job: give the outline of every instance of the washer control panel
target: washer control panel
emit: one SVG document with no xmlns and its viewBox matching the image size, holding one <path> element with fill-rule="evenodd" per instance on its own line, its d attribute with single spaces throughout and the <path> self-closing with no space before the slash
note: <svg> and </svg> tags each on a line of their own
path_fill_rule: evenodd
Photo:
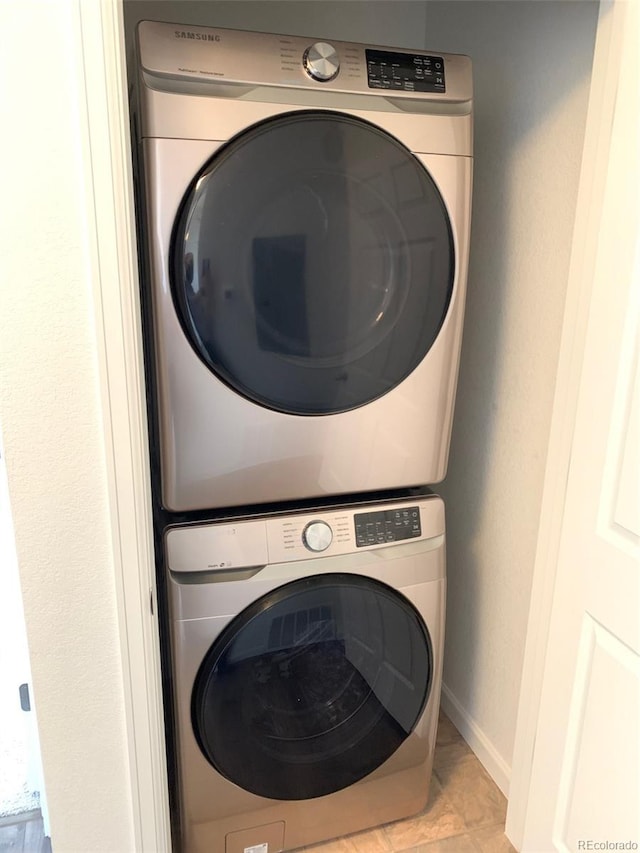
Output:
<svg viewBox="0 0 640 853">
<path fill-rule="evenodd" d="M 386 544 L 421 536 L 420 511 L 418 505 L 387 510 L 359 513 L 354 516 L 356 544 L 357 548 L 373 545 Z"/>
<path fill-rule="evenodd" d="M 321 520 L 319 521 L 313 521 L 305 526 L 302 536 L 303 543 L 310 551 L 318 553 L 326 550 L 330 545 L 333 539 L 333 531 L 329 524 Z"/>
<path fill-rule="evenodd" d="M 323 554 L 347 553 L 353 549 L 352 513 L 329 511 L 315 514 L 304 514 L 270 519 L 266 520 L 266 528 L 270 561 L 285 561 L 295 559 L 305 559 Z"/>
<path fill-rule="evenodd" d="M 174 572 L 224 571 L 246 567 L 255 567 L 358 554 L 402 546 L 410 541 L 434 539 L 445 535 L 444 502 L 436 495 L 390 503 L 361 505 L 233 521 L 227 520 L 202 524 L 177 526 L 168 529 L 164 537 L 168 568 Z"/>
</svg>

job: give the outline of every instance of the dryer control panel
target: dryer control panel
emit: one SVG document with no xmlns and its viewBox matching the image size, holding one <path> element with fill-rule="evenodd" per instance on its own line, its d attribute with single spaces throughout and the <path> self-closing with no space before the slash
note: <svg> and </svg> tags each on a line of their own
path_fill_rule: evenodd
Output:
<svg viewBox="0 0 640 853">
<path fill-rule="evenodd" d="M 257 87 L 300 89 L 398 99 L 417 102 L 442 101 L 466 106 L 462 112 L 467 112 L 472 98 L 471 61 L 467 56 L 345 42 L 317 40 L 310 38 L 147 21 L 138 24 L 139 59 L 144 83 L 151 88 L 163 91 L 218 95 L 251 99 L 250 92 Z"/>
<path fill-rule="evenodd" d="M 314 512 L 265 517 L 234 522 L 226 521 L 169 528 L 165 535 L 168 568 L 174 572 L 194 572 L 248 568 L 313 559 L 351 555 L 361 552 L 392 548 L 412 540 L 439 540 L 444 534 L 444 504 L 438 496 L 431 496 L 410 502 L 321 510 Z"/>
<path fill-rule="evenodd" d="M 367 62 L 368 87 L 404 92 L 445 92 L 444 57 L 420 53 L 415 54 L 366 49 L 365 53 Z"/>
</svg>

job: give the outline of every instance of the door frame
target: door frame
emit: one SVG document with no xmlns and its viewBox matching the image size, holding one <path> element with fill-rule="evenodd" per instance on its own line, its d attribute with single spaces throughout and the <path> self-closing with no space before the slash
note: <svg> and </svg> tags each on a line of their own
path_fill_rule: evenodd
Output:
<svg viewBox="0 0 640 853">
<path fill-rule="evenodd" d="M 145 385 L 129 116 L 123 0 L 78 3 L 82 52 L 87 116 L 90 163 L 86 178 L 87 210 L 95 213 L 87 225 L 92 252 L 89 260 L 94 284 L 95 319 L 114 570 L 119 621 L 135 845 L 137 853 L 162 853 L 171 849 L 166 757 L 157 609 Z"/>
<path fill-rule="evenodd" d="M 144 376 L 124 36 L 123 0 L 101 0 L 82 4 L 80 37 L 84 61 L 84 87 L 87 103 L 92 168 L 87 177 L 87 196 L 95 216 L 88 226 L 94 242 L 91 263 L 95 271 L 95 307 L 113 545 L 125 690 L 136 849 L 141 852 L 171 851 L 158 628 L 154 614 L 155 579 Z M 523 835 L 549 621 L 578 387 L 592 284 L 591 275 L 609 156 L 613 107 L 621 65 L 620 52 L 625 0 L 601 0 L 563 332 L 541 514 L 506 831 L 517 846 Z"/>
</svg>

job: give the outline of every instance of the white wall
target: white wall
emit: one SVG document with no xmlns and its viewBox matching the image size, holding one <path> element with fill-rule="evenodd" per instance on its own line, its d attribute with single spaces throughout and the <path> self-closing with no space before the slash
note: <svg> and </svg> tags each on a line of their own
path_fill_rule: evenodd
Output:
<svg viewBox="0 0 640 853">
<path fill-rule="evenodd" d="M 507 787 L 511 764 L 541 498 L 569 262 L 598 6 L 587 2 L 474 2 L 430 2 L 427 14 L 428 43 L 444 50 L 471 54 L 474 62 L 475 104 L 474 198 L 468 304 L 458 395 L 448 477 L 440 489 L 448 504 L 448 614 L 444 680 L 446 687 L 444 703 L 499 783 Z"/>
<path fill-rule="evenodd" d="M 136 22 L 145 19 L 171 21 L 182 23 L 311 36 L 405 46 L 422 47 L 425 32 L 426 8 L 424 3 L 413 0 L 373 0 L 369 3 L 362 0 L 125 0 L 124 4 L 129 40 Z"/>
<path fill-rule="evenodd" d="M 78 28 L 80 4 L 77 0 L 6 1 L 0 4 L 2 30 L 11 33 L 0 52 L 3 127 L 0 319 L 0 409 L 29 644 L 55 853 L 125 853 L 133 848 L 132 802 L 125 731 L 125 712 L 110 532 L 89 258 L 90 240 L 85 225 L 92 219 L 85 193 L 85 125 Z"/>
</svg>

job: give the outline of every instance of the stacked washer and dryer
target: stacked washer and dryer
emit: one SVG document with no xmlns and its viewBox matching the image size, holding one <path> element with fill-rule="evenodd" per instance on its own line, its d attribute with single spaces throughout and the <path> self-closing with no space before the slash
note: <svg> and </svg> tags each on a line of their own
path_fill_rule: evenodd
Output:
<svg viewBox="0 0 640 853">
<path fill-rule="evenodd" d="M 149 380 L 160 551 L 159 587 L 168 605 L 162 630 L 167 650 L 166 693 L 174 786 L 176 846 L 186 853 L 277 853 L 415 814 L 426 805 L 435 742 L 443 660 L 445 589 L 444 502 L 428 489 L 446 473 L 463 319 L 470 220 L 472 156 L 472 93 L 470 60 L 464 56 L 144 21 L 138 27 L 139 112 L 137 126 L 143 190 L 142 229 L 147 261 L 142 283 L 148 308 Z"/>
</svg>

